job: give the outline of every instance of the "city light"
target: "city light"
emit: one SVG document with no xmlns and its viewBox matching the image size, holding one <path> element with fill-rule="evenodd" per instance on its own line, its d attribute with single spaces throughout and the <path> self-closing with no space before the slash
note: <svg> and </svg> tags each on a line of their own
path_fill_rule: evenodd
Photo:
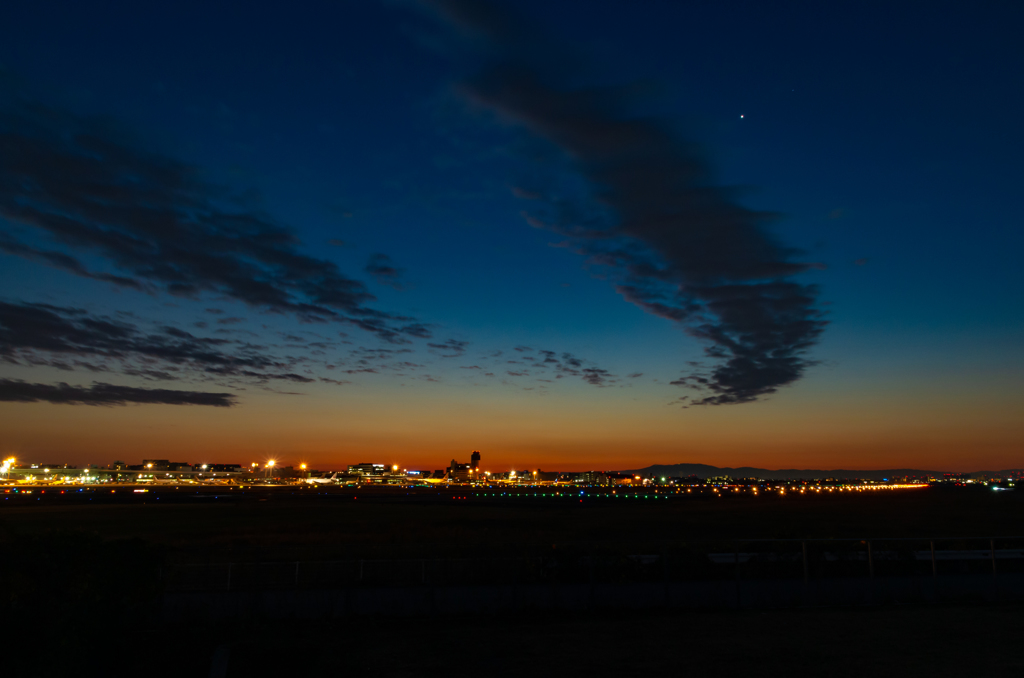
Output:
<svg viewBox="0 0 1024 678">
<path fill-rule="evenodd" d="M 673 495 L 713 496 L 718 501 L 726 497 L 750 497 L 756 501 L 768 501 L 768 496 L 789 502 L 816 497 L 823 498 L 834 491 L 862 496 L 875 492 L 925 488 L 931 485 L 986 486 L 996 491 L 1012 489 L 1015 476 L 970 478 L 965 474 L 906 476 L 876 480 L 870 478 L 770 479 L 754 477 L 734 478 L 724 475 L 706 478 L 655 476 L 608 471 L 566 472 L 543 472 L 539 470 L 493 472 L 479 469 L 480 454 L 474 450 L 472 463 L 454 463 L 443 471 L 406 470 L 398 463 L 389 464 L 365 462 L 349 465 L 347 471 L 309 472 L 309 463 L 301 462 L 293 468 L 273 458 L 248 465 L 172 462 L 165 460 L 146 460 L 135 467 L 119 462 L 100 468 L 48 465 L 23 463 L 20 469 L 14 469 L 14 456 L 0 462 L 0 477 L 19 483 L 52 483 L 104 484 L 109 483 L 238 485 L 243 480 L 258 485 L 276 486 L 297 484 L 305 486 L 387 485 L 411 488 L 434 485 L 499 487 L 505 485 L 539 489 L 562 487 L 606 487 L 606 492 L 584 493 L 588 498 L 667 499 Z M 561 497 L 561 493 L 523 493 L 508 496 Z M 252 482 L 262 466 L 263 482 Z M 635 493 L 641 488 L 655 493 L 643 495 Z"/>
</svg>

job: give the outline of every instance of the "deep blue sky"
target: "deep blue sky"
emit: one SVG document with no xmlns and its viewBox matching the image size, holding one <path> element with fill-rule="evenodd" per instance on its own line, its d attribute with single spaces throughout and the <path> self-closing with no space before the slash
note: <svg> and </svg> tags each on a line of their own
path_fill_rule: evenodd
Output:
<svg viewBox="0 0 1024 678">
<path fill-rule="evenodd" d="M 289 384 L 321 413 L 367 407 L 380 429 L 429 409 L 436 443 L 423 443 L 418 433 L 349 435 L 345 424 L 323 432 L 305 420 L 281 420 L 280 454 L 334 460 L 341 448 L 418 459 L 409 446 L 500 449 L 501 460 L 587 466 L 587 453 L 565 440 L 586 438 L 593 414 L 615 431 L 614 447 L 591 455 L 627 467 L 655 461 L 828 465 L 1005 465 L 1020 452 L 1021 357 L 1024 229 L 1021 111 L 1024 7 L 1018 3 L 515 2 L 538 47 L 532 58 L 564 88 L 620 87 L 632 116 L 654 117 L 701 151 L 718 186 L 735 187 L 739 205 L 780 214 L 764 227 L 801 262 L 821 264 L 787 279 L 819 288 L 813 306 L 829 324 L 804 354 L 798 376 L 746 403 L 678 408 L 672 404 L 687 390 L 670 385 L 707 346 L 673 322 L 630 303 L 551 230 L 532 228 L 519 213 L 536 203 L 513 195 L 511 187 L 528 185 L 586 200 L 588 184 L 552 143 L 469 102 L 457 85 L 475 76 L 494 53 L 413 2 L 221 3 L 17 2 L 0 12 L 0 55 L 6 108 L 36 101 L 75 119 L 102 115 L 129 145 L 194 166 L 206 184 L 221 187 L 216 201 L 261 214 L 296 233 L 305 255 L 334 263 L 378 298 L 369 305 L 427 324 L 433 339 L 411 338 L 414 373 L 349 375 L 345 386 Z M 339 372 L 344 351 L 391 345 L 357 329 L 305 324 L 210 292 L 192 301 L 88 280 L 19 256 L 0 254 L 3 302 L 79 307 L 101 317 L 132 311 L 139 327 L 176 326 L 198 335 L 205 308 L 216 307 L 264 346 L 275 332 L 312 332 L 340 343 L 300 374 L 315 379 Z M 5 422 L 24 421 L 5 443 L 25 455 L 59 450 L 71 456 L 128 445 L 98 433 L 81 446 L 32 428 L 57 412 L 80 425 L 110 417 L 154 419 L 153 435 L 195 447 L 201 437 L 166 433 L 201 417 L 203 431 L 229 410 L 152 404 L 110 408 L 11 402 L 3 404 Z M 0 365 L 0 377 L 42 384 L 114 383 L 134 387 L 229 391 L 241 398 L 231 410 L 290 411 L 299 398 L 259 389 L 269 382 L 210 382 L 196 376 L 158 383 L 130 374 L 59 370 L 22 361 Z M 581 379 L 544 383 L 504 374 L 517 368 L 483 356 L 519 346 L 571 354 L 610 375 L 602 390 Z M 376 252 L 402 272 L 389 287 L 364 270 Z M 124 274 L 117 261 L 62 243 L 92 269 Z M 50 241 L 32 227 L 0 220 L 0 227 L 36 247 Z M 469 342 L 456 359 L 426 345 L 447 341 Z M 479 421 L 480 432 L 463 436 L 466 417 Z M 494 440 L 482 432 L 498 420 L 502 434 Z M 497 374 L 488 382 L 466 366 Z M 636 438 L 644 449 L 622 448 Z"/>
</svg>

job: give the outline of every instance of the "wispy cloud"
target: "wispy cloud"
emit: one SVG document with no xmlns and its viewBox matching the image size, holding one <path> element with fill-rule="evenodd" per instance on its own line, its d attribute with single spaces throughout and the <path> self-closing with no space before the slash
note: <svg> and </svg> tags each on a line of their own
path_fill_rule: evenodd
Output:
<svg viewBox="0 0 1024 678">
<path fill-rule="evenodd" d="M 593 361 L 584 359 L 568 352 L 560 352 L 544 349 L 536 350 L 523 346 L 513 348 L 521 354 L 522 360 L 501 360 L 502 351 L 497 351 L 487 356 L 493 364 L 499 365 L 507 376 L 516 377 L 533 377 L 536 382 L 554 383 L 552 379 L 544 378 L 552 375 L 555 380 L 576 377 L 593 386 L 604 387 L 619 383 L 618 376 L 607 370 L 596 365 Z M 462 369 L 482 369 L 478 366 L 462 366 Z M 508 368 L 509 365 L 529 366 L 530 370 L 525 367 Z M 492 376 L 489 372 L 486 376 Z"/>
<path fill-rule="evenodd" d="M 0 401 L 17 402 L 46 402 L 55 404 L 107 406 L 138 404 L 199 405 L 221 407 L 229 407 L 235 404 L 235 396 L 231 394 L 129 387 L 97 382 L 88 387 L 70 385 L 62 382 L 55 385 L 33 383 L 12 379 L 0 379 Z"/>
<path fill-rule="evenodd" d="M 223 190 L 204 182 L 195 168 L 145 148 L 112 122 L 81 117 L 62 110 L 35 104 L 8 106 L 0 111 L 0 217 L 19 228 L 0 237 L 0 249 L 8 254 L 43 262 L 74 274 L 140 290 L 163 291 L 179 297 L 198 298 L 207 293 L 242 302 L 256 309 L 290 315 L 306 322 L 336 321 L 355 325 L 390 343 L 407 343 L 409 337 L 428 337 L 430 331 L 413 319 L 370 307 L 375 298 L 362 282 L 344 275 L 333 262 L 302 254 L 294 231 L 258 210 L 241 206 Z M 110 271 L 90 270 L 80 257 L 98 257 Z"/>
<path fill-rule="evenodd" d="M 253 381 L 284 380 L 308 384 L 311 378 L 295 373 L 294 368 L 307 360 L 301 357 L 275 355 L 265 347 L 231 339 L 199 337 L 179 328 L 165 326 L 152 330 L 144 330 L 136 324 L 88 313 L 83 310 L 42 304 L 0 302 L 0 360 L 15 364 L 44 365 L 61 368 L 65 356 L 89 357 L 101 363 L 75 361 L 74 365 L 97 371 L 112 371 L 148 379 L 171 380 L 189 377 L 226 378 Z"/>
<path fill-rule="evenodd" d="M 706 354 L 718 362 L 706 377 L 678 381 L 704 392 L 692 403 L 712 405 L 753 401 L 799 379 L 813 362 L 805 356 L 827 324 L 816 304 L 817 288 L 790 279 L 815 265 L 796 261 L 797 251 L 782 244 L 766 229 L 774 215 L 749 209 L 738 202 L 729 188 L 714 184 L 707 161 L 661 122 L 632 115 L 629 91 L 621 89 L 577 89 L 563 84 L 572 64 L 556 49 L 545 47 L 545 38 L 496 4 L 474 0 L 434 0 L 429 3 L 442 17 L 484 43 L 485 68 L 460 86 L 468 99 L 559 147 L 592 188 L 592 205 L 580 211 L 551 200 L 551 216 L 527 215 L 533 225 L 557 232 L 592 265 L 606 271 L 623 298 L 646 311 L 683 325 L 691 335 L 707 343 Z M 544 193 L 531 188 L 518 193 L 535 199 Z M 600 385 L 603 376 L 589 372 L 587 380 Z"/>
<path fill-rule="evenodd" d="M 470 342 L 452 339 L 450 339 L 442 343 L 428 343 L 427 346 L 441 352 L 439 357 L 446 358 L 452 358 L 461 357 L 465 352 Z"/>
<path fill-rule="evenodd" d="M 391 259 L 387 255 L 379 253 L 375 253 L 371 257 L 364 271 L 370 275 L 379 283 L 400 291 L 403 287 L 401 277 L 404 273 L 403 269 L 398 268 L 393 265 Z"/>
</svg>

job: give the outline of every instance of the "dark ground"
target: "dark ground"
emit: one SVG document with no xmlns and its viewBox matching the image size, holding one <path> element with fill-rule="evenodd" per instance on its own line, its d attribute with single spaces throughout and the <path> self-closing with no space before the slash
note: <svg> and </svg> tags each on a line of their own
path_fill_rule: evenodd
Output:
<svg viewBox="0 0 1024 678">
<path fill-rule="evenodd" d="M 93 496 L 34 495 L 0 503 L 0 540 L 67 530 L 104 541 L 139 539 L 173 561 L 327 560 L 372 557 L 444 557 L 549 553 L 551 548 L 612 549 L 660 548 L 683 542 L 747 539 L 1024 536 L 1024 492 L 997 493 L 981 488 L 946 490 L 934 488 L 873 493 L 771 496 L 683 497 L 611 500 L 571 496 L 554 499 L 474 497 L 471 492 L 409 491 L 397 488 L 346 490 L 298 490 L 288 487 L 243 490 L 224 488 L 153 488 L 147 493 L 97 491 Z"/>
<path fill-rule="evenodd" d="M 777 675 L 1024 676 L 1024 606 L 978 605 L 693 612 L 516 613 L 505 616 L 370 618 L 321 624 L 244 621 L 221 625 L 167 625 L 144 613 L 158 591 L 151 572 L 165 562 L 277 560 L 548 552 L 581 544 L 600 549 L 731 538 L 946 537 L 1016 536 L 1024 533 L 1024 494 L 1012 492 L 918 490 L 854 496 L 687 498 L 612 504 L 574 499 L 497 501 L 379 493 L 292 494 L 288 487 L 259 492 L 219 489 L 219 500 L 169 488 L 141 495 L 24 497 L 0 503 L 0 615 L 4 648 L 0 664 L 2 675 L 284 676 L 673 675 Z M 226 658 L 227 673 L 211 673 L 211 667 Z"/>
<path fill-rule="evenodd" d="M 294 638 L 292 647 L 308 647 L 308 675 L 328 675 L 339 668 L 328 648 L 354 644 L 367 652 L 353 662 L 354 675 L 378 676 L 579 675 L 663 675 L 734 676 L 740 674 L 858 676 L 866 675 L 1024 675 L 1024 650 L 1021 646 L 1021 607 L 997 608 L 877 609 L 623 615 L 616 616 L 474 620 L 379 622 L 345 635 L 319 629 L 311 634 L 300 629 L 283 638 L 281 647 L 288 647 L 287 637 Z M 271 666 L 257 659 L 263 644 L 243 640 L 232 646 L 231 676 L 255 675 Z M 289 662 L 279 660 L 283 671 Z"/>
<path fill-rule="evenodd" d="M 1021 622 L 1024 607 L 1017 606 L 890 608 L 682 613 L 655 613 L 585 616 L 513 616 L 506 618 L 363 619 L 357 623 L 308 626 L 291 624 L 135 628 L 106 626 L 51 627 L 45 635 L 6 634 L 5 676 L 103 675 L 108 676 L 355 676 L 388 677 L 679 675 L 704 676 L 1024 676 Z M 227 660 L 227 673 L 210 673 L 218 657 Z"/>
</svg>

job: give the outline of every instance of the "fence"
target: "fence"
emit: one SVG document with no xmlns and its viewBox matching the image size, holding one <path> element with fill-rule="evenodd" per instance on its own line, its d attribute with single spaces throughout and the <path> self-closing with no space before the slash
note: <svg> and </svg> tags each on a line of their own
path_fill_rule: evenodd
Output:
<svg viewBox="0 0 1024 678">
<path fill-rule="evenodd" d="M 854 604 L 921 603 L 968 599 L 977 601 L 1024 600 L 1024 537 L 1001 537 L 976 539 L 748 540 L 724 542 L 677 545 L 660 553 L 600 553 L 578 545 L 557 554 L 517 557 L 364 559 L 319 562 L 210 563 L 170 566 L 161 573 L 166 606 L 173 616 L 197 606 L 229 616 L 260 614 L 283 606 L 297 616 L 338 616 L 381 613 L 408 614 L 538 608 L 653 607 L 781 607 Z"/>
</svg>

